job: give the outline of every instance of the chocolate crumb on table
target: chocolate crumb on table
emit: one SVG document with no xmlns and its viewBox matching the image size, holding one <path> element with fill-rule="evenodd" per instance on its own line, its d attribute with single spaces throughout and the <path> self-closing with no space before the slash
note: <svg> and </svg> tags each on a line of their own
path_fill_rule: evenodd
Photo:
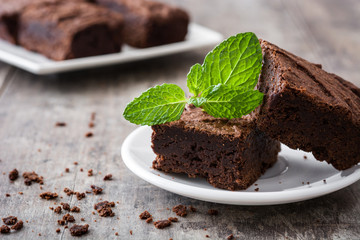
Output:
<svg viewBox="0 0 360 240">
<path fill-rule="evenodd" d="M 5 234 L 10 232 L 10 228 L 8 226 L 2 225 L 0 228 L 0 233 Z"/>
<path fill-rule="evenodd" d="M 307 159 L 307 156 L 305 155 L 302 157 L 305 159 Z"/>
<path fill-rule="evenodd" d="M 139 215 L 140 220 L 141 219 L 147 219 L 151 217 L 152 215 L 147 211 L 145 211 L 143 212 Z"/>
<path fill-rule="evenodd" d="M 133 234 L 132 230 L 129 231 L 130 235 L 134 235 Z"/>
<path fill-rule="evenodd" d="M 42 176 L 38 176 L 38 174 L 33 171 L 34 172 L 25 172 L 24 171 L 23 176 L 25 180 L 24 181 L 25 185 L 31 186 L 32 182 L 40 183 L 38 184 L 43 185 L 44 181 L 43 183 L 43 178 Z"/>
<path fill-rule="evenodd" d="M 70 228 L 70 232 L 72 236 L 81 236 L 87 233 L 88 231 L 89 225 L 87 224 L 83 225 L 75 225 Z"/>
<path fill-rule="evenodd" d="M 78 165 L 78 162 L 76 161 L 72 164 L 77 165 Z"/>
<path fill-rule="evenodd" d="M 206 238 L 210 238 L 210 236 L 208 235 L 205 236 Z"/>
<path fill-rule="evenodd" d="M 69 173 L 70 172 L 69 168 L 65 168 L 65 172 Z"/>
<path fill-rule="evenodd" d="M 225 239 L 229 240 L 233 240 L 234 238 L 233 234 L 232 234 L 226 237 L 228 238 Z"/>
<path fill-rule="evenodd" d="M 325 179 L 322 181 L 326 184 L 327 183 Z"/>
<path fill-rule="evenodd" d="M 209 209 L 208 212 L 209 215 L 218 215 L 218 210 L 213 209 Z"/>
<path fill-rule="evenodd" d="M 148 223 L 150 223 L 154 220 L 152 219 L 154 218 L 150 217 L 145 220 L 147 224 Z"/>
<path fill-rule="evenodd" d="M 18 192 L 19 195 L 23 195 L 23 192 Z"/>
<path fill-rule="evenodd" d="M 64 122 L 56 122 L 55 126 L 58 127 L 65 127 L 66 125 L 66 123 Z"/>
<path fill-rule="evenodd" d="M 106 181 L 112 180 L 112 174 L 109 174 L 105 175 L 105 176 L 103 180 Z"/>
<path fill-rule="evenodd" d="M 71 212 L 80 212 L 80 208 L 76 206 L 75 206 L 71 208 L 70 211 Z"/>
<path fill-rule="evenodd" d="M 85 221 L 85 219 L 83 218 L 80 219 L 81 221 Z"/>
<path fill-rule="evenodd" d="M 94 122 L 89 122 L 88 126 L 90 127 L 88 128 L 93 128 L 95 126 Z"/>
<path fill-rule="evenodd" d="M 120 234 L 117 232 L 115 232 L 115 235 L 118 236 Z"/>
<path fill-rule="evenodd" d="M 46 192 L 44 192 L 39 195 L 42 199 L 51 200 L 49 199 L 54 199 L 58 197 L 58 194 L 56 193 Z"/>
<path fill-rule="evenodd" d="M 103 189 L 94 185 L 91 185 L 92 190 L 95 195 L 101 194 L 103 190 Z"/>
<path fill-rule="evenodd" d="M 195 207 L 191 206 L 188 208 L 192 211 L 190 212 L 197 212 L 197 209 Z"/>
<path fill-rule="evenodd" d="M 55 213 L 59 214 L 63 211 L 62 210 L 61 206 L 59 206 L 55 208 L 54 211 Z"/>
<path fill-rule="evenodd" d="M 168 220 L 172 222 L 178 222 L 178 218 L 174 217 L 169 217 Z"/>
<path fill-rule="evenodd" d="M 9 216 L 1 219 L 3 220 L 4 224 L 9 225 L 14 225 L 17 221 L 17 217 L 13 216 Z"/>
<path fill-rule="evenodd" d="M 85 137 L 88 138 L 93 137 L 93 133 L 91 132 L 89 132 L 85 134 Z"/>
<path fill-rule="evenodd" d="M 68 188 L 64 188 L 64 190 L 63 191 L 69 196 L 73 194 L 74 194 L 74 190 L 73 192 L 72 190 Z"/>
<path fill-rule="evenodd" d="M 176 213 L 176 215 L 183 217 L 187 216 L 187 210 L 186 206 L 182 205 L 176 205 L 178 206 L 174 206 L 172 210 L 172 211 Z"/>
<path fill-rule="evenodd" d="M 88 171 L 88 176 L 93 176 L 93 170 L 91 169 L 89 170 Z"/>
<path fill-rule="evenodd" d="M 60 228 L 57 228 L 56 231 L 58 233 L 60 233 L 61 229 L 60 231 Z"/>
<path fill-rule="evenodd" d="M 70 205 L 68 203 L 64 203 L 62 202 L 59 204 L 61 204 L 64 210 L 70 211 Z"/>
<path fill-rule="evenodd" d="M 6 197 L 10 197 L 11 195 L 8 193 L 5 194 Z"/>
<path fill-rule="evenodd" d="M 259 191 L 259 188 L 255 188 L 254 191 Z"/>
<path fill-rule="evenodd" d="M 61 225 L 65 225 L 66 221 L 65 223 L 65 220 L 61 219 L 62 220 L 58 220 L 58 224 Z"/>
<path fill-rule="evenodd" d="M 12 230 L 16 230 L 17 231 L 22 229 L 23 227 L 23 221 L 21 220 L 19 220 L 16 224 L 11 227 Z"/>
<path fill-rule="evenodd" d="M 15 181 L 19 176 L 18 170 L 16 169 L 12 169 L 14 170 L 10 171 L 9 175 L 9 179 L 12 181 Z"/>
<path fill-rule="evenodd" d="M 116 206 L 114 202 L 102 201 L 104 202 L 100 202 L 94 205 L 94 209 L 99 213 L 99 216 L 104 217 L 112 217 L 116 214 L 113 213 L 111 208 Z"/>
<path fill-rule="evenodd" d="M 68 213 L 63 216 L 63 220 L 67 222 L 75 222 L 75 217 L 74 219 L 73 215 L 71 215 Z"/>
<path fill-rule="evenodd" d="M 78 200 L 81 200 L 86 197 L 85 193 L 76 192 L 76 196 Z"/>
<path fill-rule="evenodd" d="M 171 221 L 167 220 L 160 220 L 155 222 L 154 221 L 154 226 L 159 229 L 162 229 L 170 226 L 171 225 Z"/>
</svg>

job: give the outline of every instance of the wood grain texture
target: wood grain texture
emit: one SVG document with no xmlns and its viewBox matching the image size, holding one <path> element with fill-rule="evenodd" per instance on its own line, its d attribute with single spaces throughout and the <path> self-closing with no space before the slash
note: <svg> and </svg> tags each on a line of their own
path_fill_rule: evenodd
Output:
<svg viewBox="0 0 360 240">
<path fill-rule="evenodd" d="M 68 230 L 56 233 L 57 221 L 62 215 L 55 214 L 48 208 L 55 203 L 68 202 L 72 206 L 79 206 L 82 212 L 73 214 L 78 224 L 89 223 L 90 231 L 85 239 L 206 239 L 205 235 L 209 235 L 211 239 L 224 239 L 231 233 L 238 239 L 360 239 L 360 182 L 335 193 L 316 199 L 298 203 L 277 206 L 255 207 L 232 206 L 203 202 L 172 194 L 151 185 L 138 178 L 127 169 L 121 160 L 120 149 L 123 139 L 137 127 L 122 119 L 122 113 L 126 104 L 149 87 L 166 82 L 179 84 L 184 90 L 186 75 L 190 66 L 202 61 L 209 48 L 196 51 L 105 68 L 48 76 L 36 76 L 0 63 L 0 82 L 3 86 L 0 97 L 0 217 L 14 215 L 23 220 L 29 220 L 21 231 L 6 236 L 0 235 L 2 239 L 72 239 Z M 195 22 L 217 30 L 227 36 L 240 32 L 249 31 L 311 61 L 323 64 L 325 69 L 335 72 L 360 86 L 358 64 L 360 60 L 360 20 L 360 1 L 288 1 L 188 0 L 169 0 L 168 2 L 180 5 L 189 10 Z M 169 228 L 162 230 L 155 229 L 153 225 L 139 220 L 138 215 L 146 209 L 157 219 L 165 219 L 176 214 L 167 209 L 178 204 L 192 205 L 198 209 L 198 213 L 191 213 Z M 22 177 L 10 184 L 7 173 L 15 167 L 21 172 L 34 170 L 46 179 L 42 191 L 37 184 L 25 187 Z M 119 202 L 114 209 L 115 218 L 103 218 L 92 214 L 94 204 L 102 199 Z M 91 183 L 104 188 L 104 194 L 95 196 L 89 195 L 82 200 L 66 196 L 62 191 L 65 186 L 80 192 L 90 190 Z M 40 193 L 47 190 L 59 193 L 62 198 L 55 201 L 46 201 L 39 198 Z M 92 130 L 88 126 L 92 112 L 96 112 L 95 126 Z M 217 216 L 208 216 L 207 209 L 217 209 L 221 213 Z M 106 182 L 102 180 L 106 173 L 113 173 L 114 180 Z M 62 128 L 53 126 L 59 121 L 67 122 L 67 126 Z M 85 138 L 85 134 L 91 130 L 95 135 L 91 138 Z M 94 176 L 87 177 L 88 169 L 94 169 Z M 65 168 L 70 168 L 70 172 L 65 174 Z M 81 216 L 85 218 L 85 222 L 80 221 Z M 12 196 L 5 197 L 6 192 Z M 74 165 L 74 160 L 80 164 Z M 19 195 L 19 190 L 25 194 Z"/>
</svg>

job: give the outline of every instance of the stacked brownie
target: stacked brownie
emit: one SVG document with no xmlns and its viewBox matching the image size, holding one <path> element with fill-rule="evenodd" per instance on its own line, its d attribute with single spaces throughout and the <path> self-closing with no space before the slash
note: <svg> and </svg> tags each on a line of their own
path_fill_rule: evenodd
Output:
<svg viewBox="0 0 360 240">
<path fill-rule="evenodd" d="M 277 161 L 277 155 L 280 150 L 280 145 L 278 141 L 272 139 L 258 129 L 256 125 L 255 118 L 248 116 L 241 119 L 228 120 L 215 118 L 207 114 L 200 109 L 189 105 L 184 111 L 180 120 L 160 125 L 153 126 L 152 147 L 157 156 L 153 164 L 153 168 L 167 172 L 180 173 L 186 173 L 190 177 L 204 177 L 212 185 L 216 187 L 231 190 L 236 190 L 245 189 L 251 185 L 270 167 Z"/>
<path fill-rule="evenodd" d="M 152 147 L 157 156 L 153 164 L 153 168 L 167 172 L 185 173 L 192 177 L 204 177 L 215 187 L 232 190 L 244 189 L 251 185 L 262 173 L 276 161 L 279 150 L 279 141 L 294 149 L 301 149 L 305 151 L 312 152 L 317 160 L 326 161 L 339 170 L 344 170 L 360 163 L 360 89 L 335 74 L 328 73 L 322 69 L 320 65 L 311 63 L 284 50 L 264 40 L 260 40 L 263 53 L 263 67 L 257 88 L 265 94 L 263 104 L 249 115 L 235 120 L 216 119 L 202 112 L 200 108 L 187 108 L 179 121 L 153 126 Z"/>
<path fill-rule="evenodd" d="M 183 41 L 187 33 L 187 29 L 189 21 L 189 17 L 187 13 L 181 9 L 153 1 L 143 0 L 96 0 L 97 3 L 112 10 L 122 14 L 124 17 L 125 22 L 124 31 L 124 42 L 131 46 L 136 47 L 143 48 L 182 41 Z"/>
</svg>

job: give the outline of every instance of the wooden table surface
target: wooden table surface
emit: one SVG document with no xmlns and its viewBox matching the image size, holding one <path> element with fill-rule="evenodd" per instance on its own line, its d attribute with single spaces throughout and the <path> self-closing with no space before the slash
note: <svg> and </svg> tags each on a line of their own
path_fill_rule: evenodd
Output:
<svg viewBox="0 0 360 240">
<path fill-rule="evenodd" d="M 209 48 L 190 52 L 122 65 L 49 76 L 37 76 L 0 62 L 0 171 L 7 175 L 0 175 L 0 217 L 13 215 L 27 222 L 21 231 L 0 238 L 9 239 L 72 239 L 69 230 L 61 228 L 61 233 L 56 233 L 57 221 L 61 216 L 48 209 L 56 203 L 65 202 L 81 207 L 81 213 L 74 213 L 77 223 L 88 223 L 91 228 L 85 239 L 206 239 L 206 234 L 212 239 L 224 239 L 231 233 L 238 239 L 360 239 L 360 181 L 335 193 L 315 199 L 297 203 L 274 206 L 235 206 L 216 204 L 191 199 L 167 192 L 140 179 L 127 169 L 121 159 L 120 148 L 126 136 L 137 127 L 124 120 L 122 113 L 127 103 L 149 87 L 166 82 L 179 84 L 184 90 L 186 86 L 186 75 L 191 65 L 202 61 Z M 270 41 L 313 62 L 323 64 L 324 69 L 337 74 L 360 86 L 360 2 L 355 0 L 342 1 L 338 0 L 303 1 L 231 0 L 171 0 L 167 1 L 182 6 L 190 12 L 193 21 L 229 36 L 239 32 L 252 31 L 259 37 Z M 191 205 L 198 209 L 197 213 L 190 214 L 169 228 L 162 230 L 155 229 L 153 225 L 139 220 L 138 215 L 146 209 L 158 220 L 176 215 L 167 209 L 178 204 Z M 7 174 L 15 167 L 21 172 L 34 170 L 45 178 L 42 191 L 37 183 L 26 187 L 22 177 L 10 184 Z M 92 214 L 94 204 L 101 199 L 118 202 L 114 208 L 115 218 L 103 218 Z M 75 196 L 68 197 L 61 190 L 66 187 L 79 191 L 88 191 L 91 183 L 104 188 L 104 194 L 95 196 L 89 195 L 79 202 Z M 58 192 L 63 198 L 55 201 L 41 200 L 38 195 L 45 190 Z M 92 112 L 96 113 L 95 128 L 89 129 L 88 125 Z M 113 173 L 114 181 L 103 182 L 103 176 L 108 173 Z M 219 209 L 219 216 L 208 216 L 207 209 Z M 67 126 L 62 128 L 53 126 L 58 121 L 66 122 Z M 85 134 L 91 130 L 95 135 L 91 138 L 85 138 Z M 94 169 L 94 176 L 87 177 L 88 169 Z M 65 174 L 65 168 L 69 168 L 70 172 Z M 85 218 L 85 222 L 80 221 L 81 216 Z M 74 160 L 80 164 L 74 165 Z M 12 196 L 6 197 L 6 192 Z"/>
</svg>

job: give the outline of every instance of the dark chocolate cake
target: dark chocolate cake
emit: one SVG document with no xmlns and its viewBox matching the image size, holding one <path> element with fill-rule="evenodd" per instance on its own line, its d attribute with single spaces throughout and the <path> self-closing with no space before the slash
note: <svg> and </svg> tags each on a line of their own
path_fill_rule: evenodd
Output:
<svg viewBox="0 0 360 240">
<path fill-rule="evenodd" d="M 277 161 L 277 155 L 280 150 L 280 143 L 270 138 L 264 133 L 258 130 L 254 119 L 249 116 L 239 119 L 228 120 L 215 118 L 205 113 L 199 108 L 195 108 L 191 105 L 184 110 L 180 120 L 164 124 L 153 126 L 152 143 L 152 148 L 157 155 L 156 159 L 153 163 L 153 168 L 167 172 L 178 173 L 186 173 L 190 177 L 204 177 L 212 185 L 216 187 L 231 190 L 239 190 L 248 188 L 251 185 L 270 167 Z"/>
<path fill-rule="evenodd" d="M 21 45 L 29 50 L 38 52 L 54 60 L 63 60 L 105 54 L 119 52 L 121 47 L 122 35 L 123 19 L 121 15 L 98 6 L 80 1 L 73 2 L 69 1 L 57 1 L 51 2 L 46 1 L 27 6 L 20 16 L 19 41 Z"/>
<path fill-rule="evenodd" d="M 124 42 L 131 46 L 142 48 L 183 41 L 187 33 L 189 18 L 188 14 L 184 10 L 161 3 L 153 1 L 141 0 L 96 0 L 97 3 L 112 10 L 122 14 L 125 22 L 124 27 Z"/>
<path fill-rule="evenodd" d="M 264 102 L 260 109 L 257 123 L 260 130 L 294 149 L 298 148 L 308 152 L 312 152 L 316 159 L 321 161 L 325 160 L 339 170 L 343 170 L 351 167 L 360 162 L 360 89 L 349 82 L 334 74 L 324 71 L 320 65 L 311 63 L 284 50 L 264 40 L 260 40 L 263 51 L 264 62 L 258 89 L 265 94 Z"/>
</svg>

